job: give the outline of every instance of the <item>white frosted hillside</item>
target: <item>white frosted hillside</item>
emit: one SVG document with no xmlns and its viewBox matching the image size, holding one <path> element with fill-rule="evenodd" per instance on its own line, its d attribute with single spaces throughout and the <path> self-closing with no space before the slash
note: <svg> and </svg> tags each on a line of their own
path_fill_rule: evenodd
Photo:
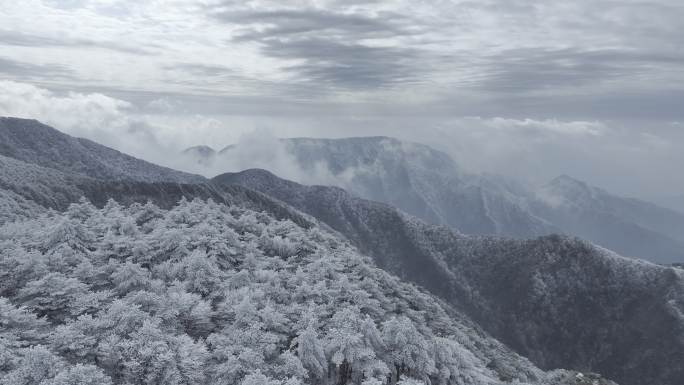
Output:
<svg viewBox="0 0 684 385">
<path fill-rule="evenodd" d="M 100 210 L 87 203 L 74 204 L 64 213 L 0 226 L 0 373 L 2 384 L 231 384 L 254 385 L 338 384 L 502 384 L 507 383 L 554 384 L 599 383 L 592 377 L 564 371 L 544 373 L 491 339 L 429 295 L 379 269 L 344 242 L 315 228 L 305 230 L 288 221 L 278 221 L 264 214 L 213 203 L 183 201 L 169 212 L 148 204 L 122 207 L 112 201 Z"/>
<path fill-rule="evenodd" d="M 625 385 L 663 384 L 678 385 L 683 372 L 680 357 L 684 357 L 684 323 L 678 315 L 684 312 L 684 280 L 679 270 L 632 258 L 626 258 L 573 237 L 554 235 L 526 240 L 518 240 L 501 237 L 462 235 L 444 226 L 431 226 L 390 206 L 356 197 L 339 188 L 320 186 L 306 186 L 281 179 L 264 170 L 248 170 L 243 172 L 218 176 L 213 181 L 229 184 L 237 183 L 269 194 L 315 217 L 341 233 L 374 259 L 378 266 L 427 289 L 465 312 L 487 331 L 543 368 L 568 367 L 578 369 L 590 368 Z"/>
<path fill-rule="evenodd" d="M 46 209 L 40 206 L 33 201 L 28 200 L 21 196 L 11 191 L 0 189 L 0 224 L 17 220 L 35 217 L 46 211 Z"/>
<path fill-rule="evenodd" d="M 29 163 L 69 173 L 78 174 L 100 179 L 111 180 L 128 180 L 152 182 L 200 183 L 204 181 L 202 177 L 155 165 L 85 139 L 72 137 L 39 122 L 34 120 L 0 117 L 0 154 L 9 157 Z"/>
</svg>

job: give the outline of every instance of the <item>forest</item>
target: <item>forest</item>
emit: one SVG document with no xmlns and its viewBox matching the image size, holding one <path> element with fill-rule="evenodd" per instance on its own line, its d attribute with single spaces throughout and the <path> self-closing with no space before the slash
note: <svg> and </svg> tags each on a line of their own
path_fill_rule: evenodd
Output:
<svg viewBox="0 0 684 385">
<path fill-rule="evenodd" d="M 315 226 L 308 229 L 257 212 L 207 201 L 182 199 L 172 210 L 163 210 L 150 203 L 123 206 L 111 200 L 100 210 L 84 199 L 72 205 L 63 213 L 49 211 L 37 218 L 6 223 L 0 229 L 0 382 L 10 385 L 123 384 L 220 384 L 265 385 L 325 384 L 435 384 L 544 383 L 570 375 L 564 371 L 546 374 L 473 327 L 467 320 L 455 317 L 439 300 L 375 267 L 369 258 L 360 255 L 347 242 Z"/>
</svg>

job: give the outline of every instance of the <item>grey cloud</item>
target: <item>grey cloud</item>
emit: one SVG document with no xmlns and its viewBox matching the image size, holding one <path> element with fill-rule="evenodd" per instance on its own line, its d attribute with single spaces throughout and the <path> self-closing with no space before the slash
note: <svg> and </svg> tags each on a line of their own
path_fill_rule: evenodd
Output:
<svg viewBox="0 0 684 385">
<path fill-rule="evenodd" d="M 419 53 L 418 49 L 397 45 L 371 45 L 366 40 L 408 36 L 419 33 L 419 29 L 404 16 L 392 13 L 384 13 L 372 16 L 313 9 L 282 10 L 236 11 L 230 12 L 226 11 L 214 12 L 213 16 L 225 22 L 242 25 L 240 32 L 232 38 L 232 42 L 256 42 L 261 45 L 262 53 L 269 57 L 288 60 L 296 59 L 302 63 L 287 66 L 286 70 L 293 74 L 297 80 L 331 88 L 362 90 L 383 88 L 414 81 L 419 71 Z"/>
<path fill-rule="evenodd" d="M 589 94 L 567 95 L 559 95 L 555 97 L 527 95 L 513 100 L 509 98 L 501 99 L 500 113 L 509 116 L 521 117 L 525 116 L 544 117 L 553 117 L 571 119 L 581 116 L 587 119 L 601 119 L 625 121 L 657 121 L 680 120 L 684 119 L 684 111 L 681 107 L 681 102 L 684 98 L 684 90 L 670 89 L 654 89 L 628 90 L 617 89 L 605 92 L 593 92 Z M 490 111 L 497 109 L 493 106 Z"/>
<path fill-rule="evenodd" d="M 484 78 L 480 86 L 487 91 L 502 92 L 516 92 L 563 87 L 577 87 L 612 81 L 628 77 L 632 78 L 652 74 L 653 78 L 666 75 L 663 71 L 676 72 L 684 63 L 684 55 L 676 53 L 645 52 L 624 50 L 595 50 L 587 51 L 575 49 L 552 50 L 546 49 L 521 49 L 510 50 L 485 58 L 485 71 Z"/>
<path fill-rule="evenodd" d="M 578 163 L 571 158 L 588 148 L 616 160 L 613 166 L 597 156 L 582 166 L 586 176 L 598 162 L 606 163 L 605 178 L 615 178 L 622 164 L 636 157 L 627 150 L 615 153 L 610 145 L 623 141 L 629 149 L 646 129 L 684 120 L 684 101 L 683 4 L 680 0 L 598 1 L 485 0 L 473 1 L 394 2 L 363 0 L 306 0 L 293 2 L 220 0 L 198 2 L 116 2 L 130 11 L 88 6 L 84 9 L 90 16 L 72 31 L 62 31 L 64 14 L 75 18 L 82 2 L 60 0 L 52 3 L 63 7 L 53 14 L 45 7 L 45 24 L 7 32 L 9 22 L 0 27 L 0 47 L 7 48 L 0 59 L 0 77 L 46 86 L 62 96 L 75 92 L 103 93 L 132 103 L 126 111 L 179 129 L 159 137 L 191 144 L 236 141 L 235 135 L 260 127 L 273 128 L 280 137 L 292 133 L 307 136 L 340 136 L 378 134 L 426 139 L 428 130 L 447 126 L 451 120 L 467 117 L 601 122 L 610 127 L 628 126 L 624 137 L 576 138 L 577 145 L 568 146 L 565 139 L 527 149 L 540 134 L 527 128 L 515 130 L 509 137 L 487 127 L 469 131 L 467 119 L 453 136 L 435 135 L 432 143 L 464 143 L 464 162 L 491 161 L 493 168 L 518 165 L 520 174 L 558 174 L 560 166 Z M 126 49 L 139 42 L 141 50 L 158 53 L 135 59 L 141 70 L 127 67 L 124 60 L 107 61 L 115 47 Z M 635 186 L 651 184 L 665 190 L 668 183 L 651 178 L 652 171 L 631 166 L 624 174 Z M 658 149 L 647 155 L 654 160 L 649 167 L 681 164 L 681 156 Z M 35 11 L 29 6 L 10 7 L 1 20 L 29 20 Z M 118 29 L 98 31 L 98 25 L 120 25 L 133 38 L 110 42 Z M 221 122 L 214 127 L 200 129 L 195 117 Z M 681 148 L 683 137 L 668 133 L 663 140 Z M 24 55 L 46 60 L 40 64 L 25 63 Z M 482 151 L 493 143 L 500 145 L 484 156 Z M 527 163 L 521 156 L 542 151 Z M 255 68 L 242 72 L 249 63 L 257 63 Z M 551 161 L 562 153 L 562 161 Z M 63 65 L 42 65 L 61 61 Z M 544 170 L 529 169 L 536 164 Z"/>
<path fill-rule="evenodd" d="M 377 38 L 397 36 L 412 33 L 402 21 L 406 21 L 406 17 L 395 13 L 384 13 L 372 18 L 366 15 L 337 13 L 313 9 L 299 10 L 245 11 L 219 13 L 215 16 L 224 21 L 239 24 L 265 24 L 269 26 L 261 30 L 248 28 L 236 37 L 235 40 L 245 40 L 264 39 L 272 37 L 280 38 L 300 34 L 323 33 L 330 37 L 359 39 L 360 38 Z"/>
<path fill-rule="evenodd" d="M 198 63 L 177 63 L 163 67 L 167 70 L 183 72 L 190 75 L 204 77 L 219 77 L 233 74 L 234 72 L 228 67 L 216 65 L 210 65 Z"/>
<path fill-rule="evenodd" d="M 5 45 L 25 47 L 52 47 L 75 48 L 96 48 L 122 52 L 125 53 L 141 55 L 152 55 L 153 53 L 153 44 L 146 48 L 134 47 L 111 41 L 97 41 L 88 39 L 76 38 L 68 38 L 64 37 L 60 38 L 32 35 L 14 31 L 0 30 L 0 44 Z"/>
<path fill-rule="evenodd" d="M 575 8 L 577 14 L 574 18 L 563 21 L 559 26 L 565 28 L 595 35 L 602 35 L 609 34 L 618 39 L 622 40 L 622 44 L 629 46 L 648 44 L 673 48 L 681 45 L 682 41 L 681 29 L 684 25 L 684 19 L 681 15 L 684 11 L 684 3 L 678 0 L 657 0 L 628 2 L 616 0 L 608 1 L 588 1 Z"/>
<path fill-rule="evenodd" d="M 0 74 L 6 75 L 11 79 L 31 79 L 44 78 L 48 77 L 54 79 L 58 79 L 67 80 L 74 79 L 74 74 L 72 70 L 63 66 L 54 64 L 46 65 L 22 62 L 0 57 Z"/>
<path fill-rule="evenodd" d="M 416 80 L 416 70 L 409 59 L 417 54 L 414 50 L 405 48 L 383 47 L 370 47 L 360 44 L 349 44 L 321 39 L 312 38 L 304 40 L 292 41 L 271 40 L 264 43 L 263 52 L 268 56 L 286 59 L 296 58 L 305 60 L 303 64 L 292 65 L 286 68 L 295 73 L 303 79 L 322 85 L 354 89 L 377 89 Z"/>
</svg>

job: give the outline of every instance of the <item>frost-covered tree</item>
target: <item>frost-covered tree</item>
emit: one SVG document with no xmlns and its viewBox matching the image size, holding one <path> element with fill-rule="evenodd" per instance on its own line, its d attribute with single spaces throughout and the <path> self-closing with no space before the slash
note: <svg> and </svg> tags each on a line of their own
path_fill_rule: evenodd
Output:
<svg viewBox="0 0 684 385">
<path fill-rule="evenodd" d="M 308 370 L 311 377 L 317 379 L 321 379 L 325 377 L 328 364 L 323 347 L 313 326 L 309 326 L 297 337 L 297 352 L 303 366 Z"/>
<path fill-rule="evenodd" d="M 399 381 L 404 373 L 419 378 L 426 379 L 435 372 L 434 360 L 431 355 L 431 349 L 430 342 L 423 337 L 412 322 L 406 317 L 394 317 L 383 323 L 382 331 L 385 344 L 386 345 L 389 359 L 392 364 L 392 373 Z"/>
<path fill-rule="evenodd" d="M 49 273 L 43 277 L 29 282 L 18 292 L 17 299 L 20 303 L 36 313 L 40 317 L 44 316 L 53 321 L 60 322 L 72 317 L 74 317 L 82 313 L 88 305 L 89 300 L 93 297 L 93 293 L 89 292 L 87 286 L 76 279 L 68 277 L 60 273 Z"/>
<path fill-rule="evenodd" d="M 90 365 L 77 364 L 60 372 L 52 379 L 42 382 L 41 385 L 111 385 L 112 383 L 111 379 L 104 374 L 102 370 L 95 366 Z"/>
<path fill-rule="evenodd" d="M 240 207 L 209 202 L 182 200 L 177 207 L 165 211 L 149 203 L 123 206 L 111 200 L 100 210 L 86 201 L 73 204 L 63 213 L 50 213 L 0 226 L 0 385 L 202 385 L 206 384 L 285 385 L 338 385 L 421 384 L 450 385 L 501 384 L 501 377 L 542 385 L 547 375 L 507 351 L 468 325 L 453 319 L 439 301 L 381 270 L 343 240 L 315 226 L 308 228 Z M 554 373 L 552 379 L 570 378 L 563 373 Z"/>
<path fill-rule="evenodd" d="M 17 362 L 8 373 L 0 378 L 3 384 L 12 385 L 30 385 L 41 384 L 45 381 L 48 381 L 55 377 L 59 371 L 65 368 L 65 362 L 46 348 L 42 346 L 30 347 L 21 351 Z"/>
</svg>

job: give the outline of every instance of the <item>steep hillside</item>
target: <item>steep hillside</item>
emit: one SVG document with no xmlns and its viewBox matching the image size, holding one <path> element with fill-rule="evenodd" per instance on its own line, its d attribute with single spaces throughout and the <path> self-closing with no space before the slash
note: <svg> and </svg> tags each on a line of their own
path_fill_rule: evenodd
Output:
<svg viewBox="0 0 684 385">
<path fill-rule="evenodd" d="M 5 242 L 37 236 L 51 224 L 39 222 L 60 216 L 45 209 L 64 210 L 83 196 L 102 208 L 98 217 L 107 217 L 115 205 L 110 198 L 127 204 L 153 202 L 163 210 L 172 208 L 182 198 L 211 199 L 210 207 L 219 211 L 226 205 L 242 210 L 260 212 L 258 221 L 287 220 L 308 231 L 317 228 L 326 232 L 331 229 L 345 236 L 364 253 L 372 256 L 379 267 L 424 287 L 457 308 L 460 314 L 445 304 L 439 305 L 459 324 L 477 330 L 469 318 L 484 326 L 490 333 L 546 369 L 570 366 L 576 369 L 598 371 L 627 385 L 638 384 L 677 385 L 682 375 L 682 280 L 680 270 L 627 260 L 579 241 L 558 237 L 524 241 L 462 235 L 447 228 L 428 225 L 388 205 L 358 198 L 339 188 L 300 185 L 257 170 L 223 176 L 196 184 L 169 182 L 150 183 L 126 177 L 122 179 L 102 179 L 71 171 L 63 171 L 0 155 L 0 194 L 4 199 L 0 213 L 7 213 L 0 224 L 47 215 L 25 225 L 6 224 Z M 511 365 L 492 359 L 484 367 L 497 375 L 482 381 L 517 378 L 534 383 L 544 380 L 546 374 L 528 378 L 530 364 Z M 116 224 L 110 224 L 105 238 L 86 248 L 90 253 L 102 242 L 116 249 Z M 494 177 L 480 184 L 514 194 L 518 188 Z M 125 258 L 143 258 L 153 239 L 137 238 L 136 251 Z M 90 234 L 82 239 L 79 227 L 60 228 L 57 233 L 91 242 Z M 1 352 L 0 357 L 11 357 L 0 363 L 0 368 L 12 367 L 24 357 Z M 206 224 L 201 230 L 213 234 L 214 222 L 203 217 L 190 227 Z M 155 225 L 167 230 L 167 241 L 173 243 L 179 232 L 155 221 Z M 283 233 L 276 233 L 275 249 L 284 250 L 293 245 L 282 241 Z M 350 375 L 345 367 L 327 370 L 333 376 Z M 67 366 L 57 358 L 58 365 L 48 370 L 55 374 Z M 147 204 L 147 210 L 157 219 L 159 210 Z M 68 259 L 71 252 L 60 250 L 54 254 Z M 591 384 L 591 376 L 571 378 Z M 170 246 L 165 252 L 183 251 L 183 247 Z M 509 358 L 509 352 L 504 362 L 519 362 L 519 358 Z M 475 344 L 478 351 L 489 350 L 485 345 Z M 44 152 L 48 148 L 38 141 L 37 148 Z M 185 218 L 179 226 L 189 231 Z M 58 261 L 51 256 L 49 269 Z M 12 273 L 12 279 L 22 278 L 21 274 Z M 74 357 L 67 357 L 66 362 L 74 364 Z M 560 345 L 552 337 L 559 334 Z M 540 304 L 541 293 L 548 293 Z M 255 377 L 258 384 L 266 381 Z M 199 205 L 190 205 L 201 212 Z M 36 272 L 45 272 L 39 265 Z M 72 208 L 89 206 L 84 203 Z"/>
<path fill-rule="evenodd" d="M 357 198 L 341 189 L 321 186 L 305 186 L 278 178 L 264 170 L 249 170 L 238 174 L 227 174 L 214 178 L 217 182 L 239 184 L 264 192 L 314 216 L 348 237 L 363 251 L 371 255 L 379 266 L 426 288 L 466 312 L 495 336 L 543 368 L 564 367 L 596 371 L 625 385 L 677 385 L 684 376 L 684 280 L 681 270 L 621 257 L 582 241 L 560 236 L 551 236 L 528 240 L 466 236 L 444 227 L 430 226 L 387 205 Z"/>
<path fill-rule="evenodd" d="M 413 241 L 407 221 L 408 216 L 388 205 L 359 198 L 348 193 L 341 188 L 324 186 L 306 186 L 279 178 L 267 171 L 254 169 L 232 174 L 225 174 L 215 177 L 212 181 L 225 186 L 239 185 L 262 192 L 316 218 L 342 234 L 363 252 L 372 256 L 378 266 L 424 287 L 444 298 L 450 298 L 456 301 L 461 297 L 450 273 L 442 261 L 423 251 L 421 245 Z"/>
<path fill-rule="evenodd" d="M 95 178 L 110 180 L 126 180 L 154 182 L 201 183 L 205 178 L 155 165 L 119 152 L 86 139 L 72 137 L 37 121 L 24 119 L 0 117 L 0 154 L 9 157 L 29 163 L 65 172 L 84 175 Z"/>
<path fill-rule="evenodd" d="M 261 193 L 239 186 L 217 188 L 210 183 L 192 184 L 183 184 L 168 182 L 149 183 L 125 180 L 121 181 L 102 180 L 60 171 L 31 164 L 14 159 L 0 156 L 0 193 L 9 199 L 0 205 L 7 207 L 8 216 L 0 216 L 0 223 L 21 216 L 26 217 L 46 209 L 63 210 L 73 203 L 84 197 L 99 207 L 104 206 L 110 198 L 125 204 L 151 202 L 163 208 L 173 207 L 181 198 L 211 199 L 216 202 L 236 204 L 259 211 L 266 211 L 278 218 L 287 218 L 303 226 L 311 226 L 311 221 L 289 207 Z"/>
<path fill-rule="evenodd" d="M 537 215 L 546 219 L 562 228 L 565 232 L 579 236 L 626 255 L 664 263 L 684 261 L 684 214 L 635 199 L 619 197 L 568 176 L 560 176 L 536 191 L 538 201 L 531 205 Z"/>
<path fill-rule="evenodd" d="M 256 212 L 215 203 L 182 201 L 168 212 L 150 204 L 123 207 L 111 201 L 101 210 L 87 203 L 71 205 L 65 213 L 0 226 L 0 361 L 0 381 L 4 384 L 190 385 L 217 384 L 267 385 L 326 384 L 480 385 L 513 383 L 558 385 L 610 383 L 594 376 L 560 370 L 546 374 L 489 337 L 434 298 L 380 270 L 339 239 L 315 228 L 306 229 Z"/>
<path fill-rule="evenodd" d="M 471 239 L 467 242 L 454 239 L 440 230 L 420 231 L 419 235 L 445 260 L 467 294 L 468 313 L 487 330 L 541 367 L 555 367 L 561 362 L 570 368 L 595 370 L 623 384 L 678 384 L 684 377 L 684 368 L 681 363 L 684 356 L 684 271 L 639 260 L 625 258 L 582 241 L 559 236 L 548 236 L 531 240 Z"/>
<path fill-rule="evenodd" d="M 12 191 L 0 189 L 0 225 L 4 223 L 38 216 L 47 210 L 33 201 L 28 200 Z"/>
</svg>

